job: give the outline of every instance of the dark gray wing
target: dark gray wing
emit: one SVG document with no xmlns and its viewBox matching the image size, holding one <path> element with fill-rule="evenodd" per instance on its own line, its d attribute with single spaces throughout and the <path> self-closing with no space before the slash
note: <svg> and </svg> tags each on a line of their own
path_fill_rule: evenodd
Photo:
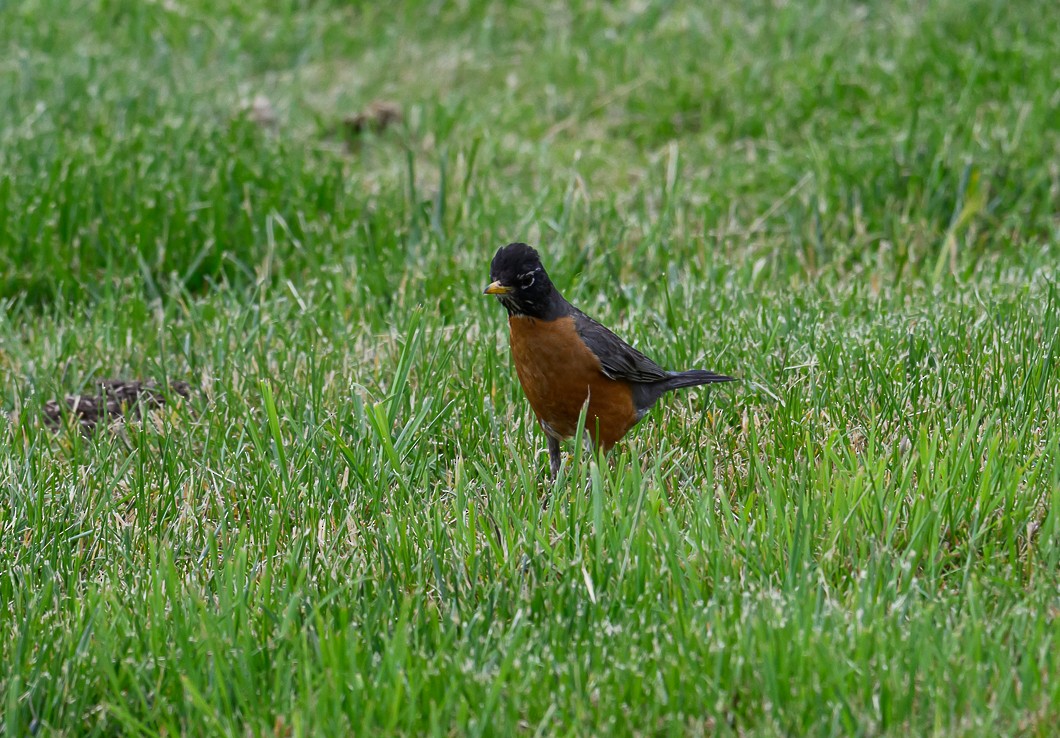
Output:
<svg viewBox="0 0 1060 738">
<path fill-rule="evenodd" d="M 671 374 L 629 345 L 608 329 L 572 306 L 571 310 L 577 332 L 586 345 L 599 358 L 604 374 L 611 379 L 642 383 L 652 383 L 669 378 Z"/>
</svg>

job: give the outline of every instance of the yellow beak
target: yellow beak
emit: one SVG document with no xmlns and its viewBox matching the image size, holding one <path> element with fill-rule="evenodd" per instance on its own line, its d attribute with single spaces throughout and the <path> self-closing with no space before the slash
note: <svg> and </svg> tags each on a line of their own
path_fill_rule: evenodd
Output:
<svg viewBox="0 0 1060 738">
<path fill-rule="evenodd" d="M 503 284 L 499 281 L 494 281 L 486 287 L 483 294 L 490 295 L 503 295 L 512 292 L 512 288 Z"/>
</svg>

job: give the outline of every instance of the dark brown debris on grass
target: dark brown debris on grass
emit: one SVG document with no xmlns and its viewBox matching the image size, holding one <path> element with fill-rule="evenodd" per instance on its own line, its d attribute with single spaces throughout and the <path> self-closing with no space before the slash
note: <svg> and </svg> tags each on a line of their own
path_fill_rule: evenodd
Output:
<svg viewBox="0 0 1060 738">
<path fill-rule="evenodd" d="M 153 379 L 143 381 L 137 380 L 109 379 L 98 381 L 94 386 L 97 391 L 93 394 L 68 395 L 62 400 L 48 400 L 43 407 L 45 424 L 54 429 L 60 429 L 66 416 L 72 416 L 85 432 L 92 432 L 101 421 L 112 421 L 126 419 L 141 419 L 144 409 L 150 410 L 160 408 L 170 403 L 191 397 L 191 387 L 187 382 L 174 381 L 165 386 Z"/>
<path fill-rule="evenodd" d="M 355 138 L 368 131 L 378 134 L 390 127 L 399 124 L 403 121 L 403 115 L 401 107 L 397 103 L 377 100 L 370 103 L 363 111 L 344 117 L 342 123 L 348 138 Z"/>
</svg>

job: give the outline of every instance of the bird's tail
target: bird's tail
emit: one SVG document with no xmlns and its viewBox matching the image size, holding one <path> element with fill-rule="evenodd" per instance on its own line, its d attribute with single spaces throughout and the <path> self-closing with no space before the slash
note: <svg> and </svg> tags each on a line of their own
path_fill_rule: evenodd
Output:
<svg viewBox="0 0 1060 738">
<path fill-rule="evenodd" d="M 672 372 L 670 377 L 660 383 L 661 389 L 665 392 L 687 387 L 691 387 L 700 385 L 736 381 L 735 378 L 705 370 L 691 370 L 680 372 Z"/>
<path fill-rule="evenodd" d="M 663 394 L 673 390 L 707 384 L 735 381 L 735 378 L 704 370 L 690 370 L 682 372 L 670 372 L 666 378 L 650 383 L 637 383 L 633 384 L 634 401 L 638 420 L 645 414 Z"/>
</svg>

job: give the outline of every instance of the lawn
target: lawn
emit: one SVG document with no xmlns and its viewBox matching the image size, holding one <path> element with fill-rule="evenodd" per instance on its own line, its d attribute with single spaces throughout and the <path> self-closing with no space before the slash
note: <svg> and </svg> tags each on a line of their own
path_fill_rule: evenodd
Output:
<svg viewBox="0 0 1060 738">
<path fill-rule="evenodd" d="M 0 574 L 0 732 L 4 735 L 1053 735 L 1060 717 L 1060 5 L 1032 0 L 619 2 L 456 2 L 0 0 Z M 536 244 L 555 283 L 574 303 L 669 368 L 707 367 L 743 381 L 669 396 L 600 464 L 569 443 L 559 481 L 548 482 L 546 449 L 510 364 L 504 309 L 482 293 L 495 249 L 515 239 Z M 191 398 L 87 435 L 69 417 L 57 432 L 43 422 L 45 403 L 112 377 L 189 382 Z M 389 126 L 350 123 L 375 100 L 396 104 L 403 117 Z"/>
</svg>

